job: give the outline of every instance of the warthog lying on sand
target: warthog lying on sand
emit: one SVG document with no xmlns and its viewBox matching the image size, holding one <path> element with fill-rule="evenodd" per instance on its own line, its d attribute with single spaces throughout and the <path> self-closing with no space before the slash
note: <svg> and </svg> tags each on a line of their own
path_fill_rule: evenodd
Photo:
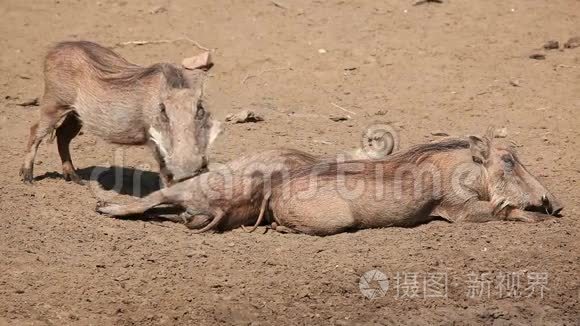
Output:
<svg viewBox="0 0 580 326">
<path fill-rule="evenodd" d="M 156 206 L 163 204 L 171 204 L 183 207 L 187 210 L 178 218 L 168 218 L 174 221 L 183 222 L 197 233 L 204 232 L 211 229 L 226 230 L 255 223 L 259 215 L 263 215 L 265 205 L 264 194 L 268 192 L 271 184 L 288 178 L 290 171 L 299 167 L 324 162 L 336 161 L 337 157 L 317 157 L 298 150 L 282 149 L 265 151 L 228 162 L 225 166 L 200 175 L 194 178 L 174 184 L 167 188 L 160 190 L 126 205 L 108 204 L 99 203 L 96 210 L 100 213 L 117 216 L 140 214 Z M 398 140 L 389 131 L 378 135 L 365 134 L 364 146 L 367 150 L 358 149 L 338 156 L 339 159 L 365 159 L 369 156 L 375 158 L 382 158 L 398 147 Z"/>
<path fill-rule="evenodd" d="M 65 179 L 82 183 L 73 166 L 69 149 L 70 142 L 80 132 L 82 125 L 90 132 L 112 143 L 135 145 L 150 143 L 160 167 L 162 181 L 168 183 L 194 176 L 205 170 L 207 165 L 206 150 L 220 132 L 220 125 L 203 106 L 202 95 L 204 71 L 198 70 L 191 71 L 166 63 L 157 63 L 146 68 L 130 63 L 114 52 L 95 43 L 80 41 L 59 43 L 48 52 L 44 65 L 45 89 L 41 104 L 39 121 L 31 127 L 26 156 L 20 173 L 25 182 L 32 182 L 34 159 L 39 145 L 45 136 L 55 131 Z"/>
<path fill-rule="evenodd" d="M 300 168 L 291 175 L 290 179 L 272 187 L 272 194 L 266 194 L 273 221 L 273 227 L 285 231 L 324 236 L 357 229 L 415 225 L 439 217 L 455 222 L 459 221 L 482 222 L 496 220 L 505 220 L 531 222 L 541 221 L 559 213 L 563 207 L 558 201 L 522 164 L 512 146 L 495 142 L 492 132 L 483 137 L 472 136 L 465 139 L 453 139 L 415 146 L 380 161 L 359 161 L 312 165 Z M 261 215 L 256 224 L 261 223 Z"/>
</svg>

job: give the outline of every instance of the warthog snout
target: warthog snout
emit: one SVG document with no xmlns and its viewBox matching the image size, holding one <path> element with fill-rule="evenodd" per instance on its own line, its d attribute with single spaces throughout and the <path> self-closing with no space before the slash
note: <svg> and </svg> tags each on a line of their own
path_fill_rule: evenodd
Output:
<svg viewBox="0 0 580 326">
<path fill-rule="evenodd" d="M 559 200 L 533 175 L 526 168 L 519 160 L 514 151 L 511 155 L 517 160 L 514 168 L 515 184 L 520 184 L 525 197 L 529 198 L 527 203 L 525 209 L 530 211 L 534 211 L 550 215 L 558 215 L 563 208 L 563 206 Z"/>
<path fill-rule="evenodd" d="M 561 211 L 562 211 L 564 207 L 562 203 L 554 197 L 551 195 L 544 195 L 543 199 L 544 207 L 546 207 L 549 214 L 552 215 L 559 215 Z"/>
<path fill-rule="evenodd" d="M 555 216 L 558 216 L 564 207 L 561 202 L 549 193 L 547 193 L 542 195 L 539 199 L 531 202 L 525 209 L 531 211 L 535 211 Z"/>
<path fill-rule="evenodd" d="M 207 170 L 208 161 L 207 156 L 207 150 L 221 132 L 221 123 L 213 119 L 210 113 L 206 110 L 202 101 L 202 93 L 198 90 L 182 89 L 171 93 L 168 97 L 160 106 L 155 124 L 151 126 L 149 134 L 165 164 L 167 181 L 171 183 L 197 176 Z"/>
<path fill-rule="evenodd" d="M 171 168 L 170 169 L 170 178 L 172 183 L 180 182 L 197 176 L 208 171 L 208 161 L 206 155 L 199 157 L 196 156 L 194 160 L 190 160 L 190 162 Z"/>
</svg>

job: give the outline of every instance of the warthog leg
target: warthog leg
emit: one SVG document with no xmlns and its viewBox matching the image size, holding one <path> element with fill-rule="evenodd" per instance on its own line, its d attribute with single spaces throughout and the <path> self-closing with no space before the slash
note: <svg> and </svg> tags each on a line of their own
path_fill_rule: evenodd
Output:
<svg viewBox="0 0 580 326">
<path fill-rule="evenodd" d="M 459 213 L 465 216 L 465 221 L 479 223 L 491 221 L 501 220 L 505 220 L 505 212 L 498 211 L 491 202 L 487 201 L 477 201 L 470 203 L 466 206 L 462 207 L 463 212 Z"/>
<path fill-rule="evenodd" d="M 35 158 L 40 144 L 47 135 L 52 132 L 60 119 L 66 113 L 67 107 L 60 105 L 56 102 L 43 99 L 43 103 L 40 109 L 40 116 L 39 121 L 32 125 L 30 129 L 29 139 L 27 144 L 26 153 L 23 164 L 20 170 L 20 175 L 22 176 L 22 180 L 26 183 L 32 183 L 33 179 L 33 167 Z"/>
<path fill-rule="evenodd" d="M 456 221 L 463 220 L 467 222 L 472 222 L 479 223 L 491 221 L 512 221 L 533 222 L 537 222 L 552 218 L 550 215 L 534 212 L 524 211 L 523 210 L 509 207 L 507 203 L 503 205 L 495 205 L 488 201 L 475 201 L 455 208 L 442 208 L 440 207 L 435 210 L 435 214 L 451 221 Z"/>
<path fill-rule="evenodd" d="M 272 230 L 273 230 L 280 233 L 287 234 L 295 234 L 299 233 L 299 232 L 290 228 L 280 225 L 279 225 L 275 222 L 274 221 L 271 225 Z"/>
<path fill-rule="evenodd" d="M 159 213 L 153 216 L 176 223 L 183 224 L 190 229 L 200 229 L 204 227 L 211 222 L 211 217 L 207 215 L 197 214 L 193 215 L 187 211 L 177 215 L 173 214 L 168 215 L 164 214 L 159 215 Z"/>
<path fill-rule="evenodd" d="M 196 229 L 191 232 L 196 233 L 203 233 L 209 230 L 211 230 L 215 228 L 223 218 L 226 214 L 220 209 L 216 209 L 215 213 L 210 215 L 213 215 L 213 218 L 209 224 L 208 224 L 204 227 L 200 229 Z M 208 216 L 209 215 L 203 214 L 199 214 L 195 217 L 202 215 Z"/>
<path fill-rule="evenodd" d="M 548 219 L 554 218 L 554 216 L 537 212 L 533 212 L 516 209 L 512 209 L 508 214 L 506 220 L 511 221 L 530 222 L 534 223 L 535 222 L 540 222 L 544 221 Z"/>
<path fill-rule="evenodd" d="M 212 220 L 212 215 L 205 213 L 205 210 L 201 210 L 197 208 L 193 207 L 186 207 L 186 211 L 182 213 L 171 221 L 184 224 L 187 228 L 192 229 L 200 229 L 208 225 Z"/>
<path fill-rule="evenodd" d="M 201 215 L 200 214 L 193 216 L 188 216 L 190 217 L 184 219 L 184 223 L 186 227 L 193 230 L 194 229 L 201 229 L 207 226 L 212 220 L 210 216 L 206 215 Z"/>
<path fill-rule="evenodd" d="M 72 181 L 78 184 L 83 184 L 83 182 L 76 172 L 72 162 L 69 146 L 73 138 L 77 136 L 83 126 L 75 113 L 69 113 L 65 118 L 63 122 L 56 130 L 56 135 L 59 154 L 62 162 L 63 175 L 66 181 Z"/>
<path fill-rule="evenodd" d="M 157 191 L 141 199 L 138 199 L 131 203 L 127 204 L 112 204 L 99 202 L 97 205 L 96 210 L 98 213 L 115 216 L 121 216 L 141 214 L 150 209 L 154 207 L 167 202 L 167 198 L 162 191 Z"/>
<path fill-rule="evenodd" d="M 242 229 L 247 232 L 250 233 L 256 230 L 258 226 L 262 223 L 265 213 L 267 204 L 271 195 L 272 194 L 268 192 L 264 197 L 262 201 L 262 202 L 258 218 L 255 224 L 250 229 L 246 229 L 244 225 L 242 225 Z"/>
<path fill-rule="evenodd" d="M 182 207 L 185 207 L 184 203 L 188 198 L 188 190 L 192 187 L 191 182 L 195 182 L 191 179 L 186 181 L 178 183 L 170 187 L 156 191 L 143 198 L 134 200 L 134 201 L 128 204 L 104 204 L 106 205 L 97 204 L 96 211 L 100 213 L 116 216 L 120 216 L 140 214 L 156 206 L 163 204 L 170 204 Z"/>
</svg>

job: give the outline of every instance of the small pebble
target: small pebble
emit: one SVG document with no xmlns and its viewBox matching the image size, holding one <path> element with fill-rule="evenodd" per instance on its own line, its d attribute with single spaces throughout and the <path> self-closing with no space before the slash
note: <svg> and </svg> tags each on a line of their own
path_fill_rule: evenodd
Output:
<svg viewBox="0 0 580 326">
<path fill-rule="evenodd" d="M 518 80 L 510 80 L 510 85 L 514 86 L 515 87 L 520 87 L 520 84 Z"/>
<path fill-rule="evenodd" d="M 351 117 L 347 115 L 332 115 L 328 118 L 331 120 L 335 122 L 345 121 L 350 119 Z"/>
<path fill-rule="evenodd" d="M 211 57 L 210 52 L 207 51 L 192 57 L 184 58 L 182 61 L 182 66 L 187 69 L 191 70 L 198 69 L 208 69 L 212 67 L 213 65 Z"/>
<path fill-rule="evenodd" d="M 543 46 L 544 49 L 549 50 L 558 49 L 559 47 L 559 42 L 554 40 L 549 40 L 551 41 L 547 41 Z"/>
<path fill-rule="evenodd" d="M 580 47 L 580 37 L 572 37 L 564 44 L 564 48 L 571 49 L 575 48 Z"/>
<path fill-rule="evenodd" d="M 157 14 L 164 13 L 168 11 L 166 7 L 162 6 L 157 6 L 153 8 L 148 12 L 151 14 Z"/>
<path fill-rule="evenodd" d="M 244 110 L 234 114 L 233 113 L 228 115 L 225 120 L 228 122 L 233 123 L 240 123 L 257 122 L 264 121 L 264 120 L 263 116 L 256 112 L 248 110 Z"/>
<path fill-rule="evenodd" d="M 497 128 L 495 131 L 495 138 L 506 138 L 508 136 L 508 132 L 506 127 L 501 127 L 503 128 Z"/>
</svg>

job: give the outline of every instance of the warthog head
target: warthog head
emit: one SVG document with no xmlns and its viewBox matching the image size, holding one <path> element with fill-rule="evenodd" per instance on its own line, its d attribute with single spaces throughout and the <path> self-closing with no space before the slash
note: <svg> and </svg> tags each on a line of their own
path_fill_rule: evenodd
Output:
<svg viewBox="0 0 580 326">
<path fill-rule="evenodd" d="M 193 177 L 207 170 L 207 150 L 221 132 L 221 123 L 213 119 L 211 113 L 205 109 L 202 99 L 201 88 L 197 89 L 184 88 L 182 89 L 172 89 L 164 100 L 159 105 L 149 128 L 149 137 L 154 144 L 161 162 L 162 167 L 165 171 L 170 182 L 175 182 Z"/>
<path fill-rule="evenodd" d="M 491 130 L 483 137 L 470 136 L 469 139 L 471 152 L 474 162 L 481 164 L 485 171 L 483 181 L 486 185 L 490 201 L 495 204 L 498 210 L 508 207 L 541 212 L 552 215 L 557 215 L 563 208 L 562 204 L 528 171 L 519 159 L 513 145 L 500 143 L 494 140 L 493 132 Z"/>
</svg>

